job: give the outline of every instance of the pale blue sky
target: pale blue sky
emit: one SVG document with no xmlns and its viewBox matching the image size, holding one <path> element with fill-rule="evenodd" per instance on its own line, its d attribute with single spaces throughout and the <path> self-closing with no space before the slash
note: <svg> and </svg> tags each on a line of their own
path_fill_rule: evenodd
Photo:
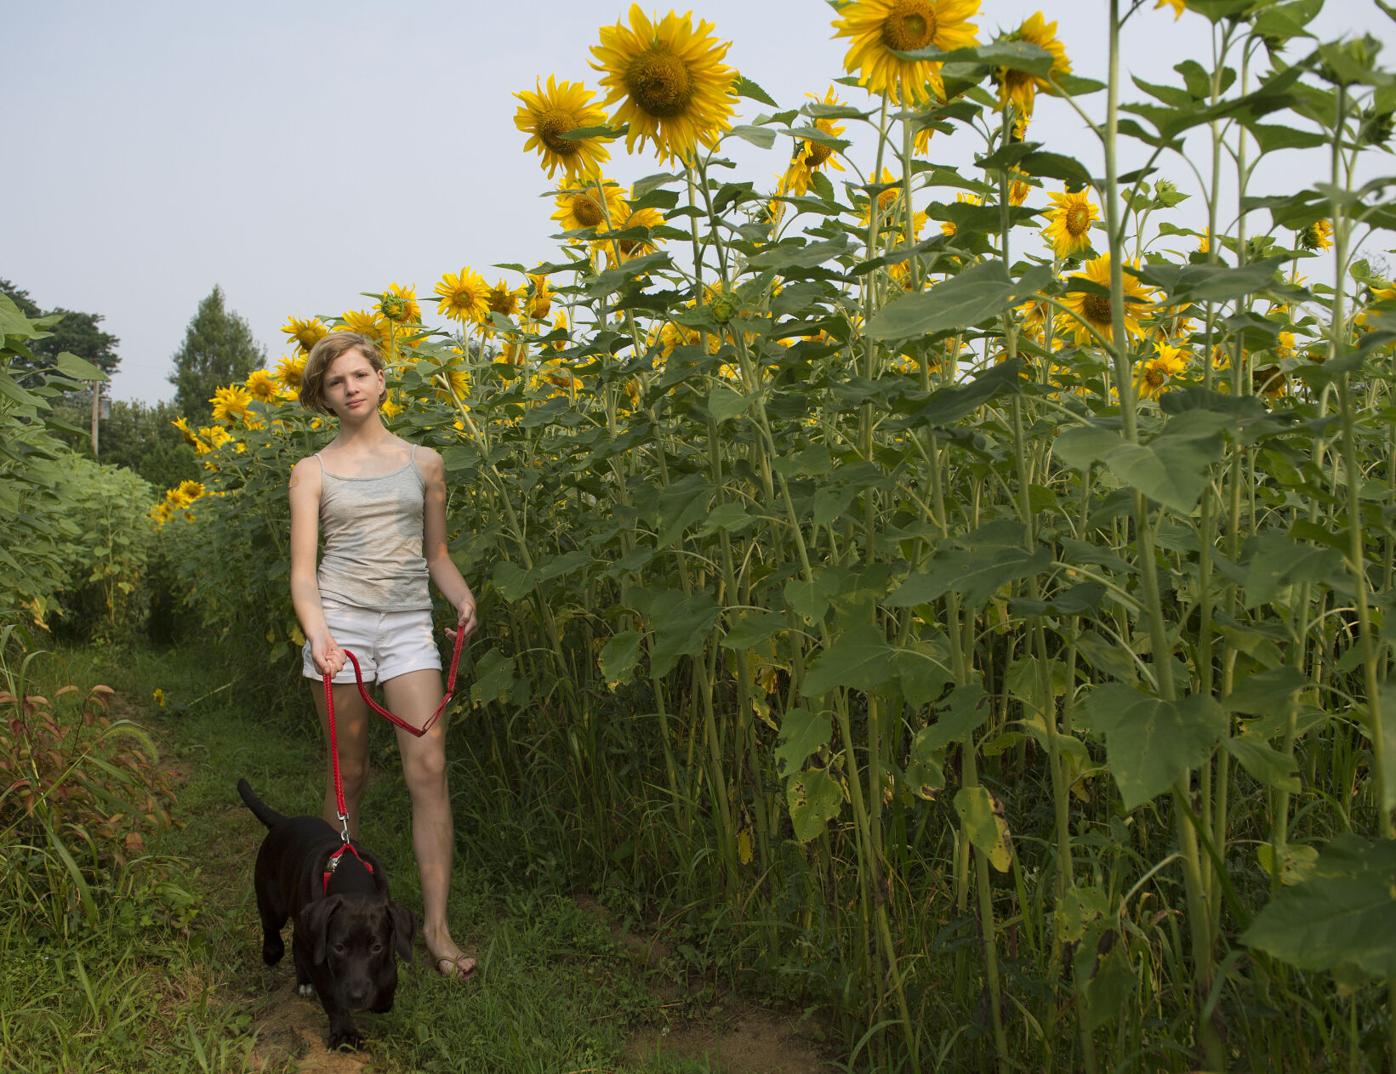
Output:
<svg viewBox="0 0 1396 1074">
<path fill-rule="evenodd" d="M 393 5 L 355 1 L 125 2 L 0 0 L 7 47 L 0 82 L 7 109 L 5 167 L 0 170 L 0 274 L 27 289 L 39 303 L 100 312 L 121 342 L 122 365 L 113 387 L 116 398 L 168 399 L 170 359 L 199 300 L 218 282 L 275 362 L 285 350 L 279 328 L 289 314 L 332 313 L 364 304 L 358 294 L 399 280 L 426 296 L 441 274 L 467 264 L 494 278 L 493 262 L 533 262 L 553 256 L 546 180 L 513 124 L 513 92 L 550 73 L 596 85 L 587 61 L 600 25 L 618 20 L 628 5 L 616 2 L 451 3 L 429 0 Z M 789 107 L 841 74 L 845 44 L 832 38 L 831 9 L 819 0 L 705 0 L 693 10 L 733 44 L 727 60 Z M 1105 0 L 1059 0 L 1055 3 L 985 0 L 978 19 L 983 38 L 1046 6 L 1080 76 L 1104 77 Z M 1153 81 L 1175 80 L 1171 66 L 1189 56 L 1210 61 L 1209 25 L 1192 13 L 1179 20 L 1147 3 L 1125 30 L 1126 68 Z M 1098 174 L 1100 153 L 1064 104 L 1041 98 L 1032 137 L 1083 159 Z M 1312 29 L 1325 38 L 1363 29 L 1393 43 L 1393 24 L 1368 0 L 1331 0 Z M 1291 192 L 1312 181 L 1317 159 L 1284 152 L 1258 182 L 1256 192 Z M 735 145 L 741 178 L 771 183 L 790 147 L 780 142 L 769 153 Z M 661 169 L 648 157 L 626 158 L 622 149 L 609 172 L 624 183 Z M 937 138 L 934 160 L 968 164 L 973 144 Z M 1164 172 L 1186 182 L 1181 165 L 1169 164 Z M 745 119 L 761 108 L 744 100 Z"/>
</svg>

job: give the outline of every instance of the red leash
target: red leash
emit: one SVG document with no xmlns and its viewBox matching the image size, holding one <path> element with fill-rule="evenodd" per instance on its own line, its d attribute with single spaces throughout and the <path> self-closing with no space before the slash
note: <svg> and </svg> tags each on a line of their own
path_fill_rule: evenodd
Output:
<svg viewBox="0 0 1396 1074">
<path fill-rule="evenodd" d="M 347 810 L 344 798 L 337 745 L 336 723 L 331 674 L 323 673 L 322 678 L 325 698 L 331 759 L 338 818 L 341 824 L 342 845 L 327 861 L 323 876 L 323 886 L 327 894 L 330 879 L 346 849 L 360 860 L 371 875 L 373 866 L 363 859 L 350 842 Z M 434 711 L 419 729 L 377 703 L 366 690 L 358 660 L 350 649 L 343 650 L 353 667 L 358 691 L 369 708 L 398 727 L 418 737 L 424 736 L 442 715 L 453 696 L 459 663 L 466 632 L 458 624 L 444 695 Z"/>
</svg>

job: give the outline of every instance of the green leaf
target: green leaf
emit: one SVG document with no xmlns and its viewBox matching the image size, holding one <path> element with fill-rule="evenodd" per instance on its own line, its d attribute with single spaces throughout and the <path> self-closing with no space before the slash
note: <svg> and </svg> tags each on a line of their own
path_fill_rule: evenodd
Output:
<svg viewBox="0 0 1396 1074">
<path fill-rule="evenodd" d="M 669 673 L 682 656 L 696 656 L 703 651 L 720 610 L 711 596 L 705 592 L 696 591 L 692 594 L 672 593 L 657 594 L 650 606 L 649 618 L 654 634 L 650 649 L 651 670 L 654 677 L 661 677 Z"/>
<path fill-rule="evenodd" d="M 1107 684 L 1092 691 L 1082 708 L 1083 724 L 1105 737 L 1108 768 L 1119 789 L 1127 811 L 1133 809 L 1169 789 L 1184 773 L 1206 761 L 1227 727 L 1225 714 L 1211 697 L 1195 695 L 1171 702 L 1149 696 L 1122 684 Z"/>
<path fill-rule="evenodd" d="M 885 600 L 889 607 L 909 607 L 931 602 L 950 592 L 962 593 L 966 607 L 981 607 L 1002 585 L 1046 571 L 1051 566 L 1052 554 L 1044 547 L 1031 551 L 1015 547 L 977 547 L 939 553 L 934 557 L 926 570 L 910 576 Z"/>
<path fill-rule="evenodd" d="M 755 269 L 785 271 L 796 268 L 811 268 L 820 266 L 850 251 L 851 243 L 847 237 L 841 234 L 837 238 L 823 242 L 807 243 L 801 239 L 793 239 L 764 249 L 749 260 L 749 266 Z"/>
<path fill-rule="evenodd" d="M 988 790 L 981 786 L 961 787 L 954 797 L 954 805 L 964 832 L 971 843 L 998 872 L 1006 872 L 1011 865 L 1012 853 L 1009 831 Z"/>
<path fill-rule="evenodd" d="M 1294 758 L 1271 747 L 1258 736 L 1242 735 L 1222 738 L 1222 745 L 1256 781 L 1274 789 L 1298 793 L 1301 788 Z"/>
<path fill-rule="evenodd" d="M 875 691 L 890 684 L 895 676 L 894 656 L 895 650 L 887 641 L 881 629 L 865 623 L 860 623 L 836 637 L 829 647 L 810 664 L 801 682 L 801 692 L 805 697 L 816 698 L 839 686 L 867 692 Z"/>
<path fill-rule="evenodd" d="M 743 139 L 760 148 L 769 149 L 775 144 L 776 132 L 773 128 L 742 124 L 732 127 L 729 133 Z"/>
<path fill-rule="evenodd" d="M 947 700 L 947 709 L 936 722 L 918 732 L 918 737 L 926 750 L 938 753 L 953 742 L 968 743 L 976 730 L 988 719 L 990 713 L 984 689 L 976 684 L 962 684 L 955 689 Z"/>
<path fill-rule="evenodd" d="M 631 682 L 640 650 L 640 644 L 643 637 L 642 632 L 632 630 L 617 633 L 607 640 L 600 653 L 600 666 L 602 673 L 608 684 L 616 685 Z"/>
<path fill-rule="evenodd" d="M 930 727 L 919 730 L 911 745 L 904 774 L 909 789 L 918 796 L 928 800 L 933 798 L 935 792 L 945 787 L 945 777 L 939 752 L 931 744 Z"/>
<path fill-rule="evenodd" d="M 785 584 L 783 592 L 788 605 L 809 624 L 823 619 L 833 598 L 840 593 L 847 578 L 847 572 L 831 567 L 816 568 L 812 580 L 792 579 Z"/>
<path fill-rule="evenodd" d="M 828 711 L 812 712 L 801 707 L 795 707 L 786 711 L 780 720 L 779 743 L 774 752 L 778 767 L 779 774 L 783 777 L 789 773 L 798 771 L 807 759 L 829 743 L 832 731 L 832 722 Z"/>
<path fill-rule="evenodd" d="M 702 525 L 695 531 L 699 537 L 707 537 L 719 531 L 738 533 L 750 527 L 757 520 L 749 514 L 739 502 L 728 502 L 720 504 L 711 511 Z"/>
<path fill-rule="evenodd" d="M 515 603 L 531 592 L 536 582 L 536 576 L 531 572 L 508 560 L 501 560 L 496 563 L 492 578 L 495 588 L 508 603 Z"/>
<path fill-rule="evenodd" d="M 107 381 L 108 377 L 99 367 L 88 361 L 67 351 L 63 351 L 57 356 L 56 363 L 57 370 L 64 375 L 80 381 Z"/>
<path fill-rule="evenodd" d="M 1086 426 L 1068 430 L 1057 438 L 1053 450 L 1065 464 L 1084 471 L 1094 462 L 1103 463 L 1122 483 L 1141 492 L 1152 500 L 1184 513 L 1191 513 L 1209 479 L 1208 467 L 1219 458 L 1223 449 L 1222 430 L 1230 424 L 1228 416 L 1209 411 L 1196 410 L 1182 413 L 1170 418 L 1162 432 L 1147 444 L 1131 444 L 1119 434 L 1098 426 Z"/>
<path fill-rule="evenodd" d="M 707 409 L 718 425 L 745 412 L 750 405 L 751 398 L 720 385 L 713 388 L 707 399 Z"/>
<path fill-rule="evenodd" d="M 1276 269 L 1286 262 L 1287 257 L 1275 257 L 1237 267 L 1222 265 L 1201 264 L 1174 265 L 1170 263 L 1146 264 L 1133 271 L 1144 282 L 1163 288 L 1175 305 L 1190 302 L 1224 302 L 1233 300 L 1274 285 Z"/>
<path fill-rule="evenodd" d="M 1243 585 L 1245 608 L 1249 610 L 1275 602 L 1288 588 L 1305 582 L 1332 585 L 1344 581 L 1343 556 L 1333 548 L 1303 544 L 1281 533 L 1267 531 L 1248 541 L 1247 546 L 1250 556 Z"/>
<path fill-rule="evenodd" d="M 746 650 L 757 646 L 788 626 L 786 617 L 777 611 L 742 609 L 729 614 L 729 623 L 726 634 L 721 643 L 723 647 L 738 650 Z"/>
<path fill-rule="evenodd" d="M 1061 154 L 1044 151 L 1036 151 L 1023 156 L 1019 165 L 1025 173 L 1035 177 L 1057 179 L 1078 188 L 1091 186 L 1092 178 L 1088 170 L 1075 158 Z"/>
<path fill-rule="evenodd" d="M 1223 706 L 1230 711 L 1259 715 L 1263 715 L 1284 707 L 1295 692 L 1308 684 L 1309 679 L 1293 667 L 1285 666 L 1265 670 L 1249 676 L 1239 681 L 1228 696 L 1222 700 Z"/>
<path fill-rule="evenodd" d="M 512 692 L 515 685 L 514 658 L 503 654 L 497 649 L 491 649 L 475 664 L 474 675 L 470 691 L 471 700 L 478 704 L 506 699 Z"/>
<path fill-rule="evenodd" d="M 796 837 L 803 844 L 823 833 L 829 821 L 838 816 L 843 804 L 843 794 L 840 785 L 824 769 L 811 769 L 793 777 L 787 782 L 787 804 Z"/>
<path fill-rule="evenodd" d="M 737 95 L 758 101 L 773 107 L 779 107 L 776 101 L 769 96 L 757 83 L 739 74 L 733 83 L 733 90 Z"/>
<path fill-rule="evenodd" d="M 981 263 L 923 292 L 901 296 L 882 308 L 867 326 L 866 336 L 879 340 L 897 340 L 957 331 L 976 325 L 1003 312 L 1016 302 L 1047 285 L 1051 278 L 1050 266 L 1035 266 L 1016 282 L 1010 279 L 1007 269 L 1001 260 Z"/>
<path fill-rule="evenodd" d="M 1396 841 L 1372 840 L 1345 832 L 1322 848 L 1309 880 L 1280 890 L 1254 919 L 1240 941 L 1302 970 L 1330 970 L 1348 966 L 1376 979 L 1396 979 Z"/>
</svg>

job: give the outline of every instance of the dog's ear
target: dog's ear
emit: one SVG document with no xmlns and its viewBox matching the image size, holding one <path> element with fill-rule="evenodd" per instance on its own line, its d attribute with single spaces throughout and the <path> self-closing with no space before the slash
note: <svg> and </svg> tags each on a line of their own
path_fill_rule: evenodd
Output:
<svg viewBox="0 0 1396 1074">
<path fill-rule="evenodd" d="M 411 910 L 396 902 L 389 902 L 388 907 L 389 920 L 391 925 L 394 950 L 404 962 L 412 962 L 413 944 L 416 927 L 416 920 Z"/>
<path fill-rule="evenodd" d="M 331 918 L 343 903 L 343 897 L 336 894 L 312 901 L 301 909 L 299 916 L 299 927 L 304 929 L 312 952 L 312 964 L 319 964 L 325 961 L 328 926 Z"/>
</svg>

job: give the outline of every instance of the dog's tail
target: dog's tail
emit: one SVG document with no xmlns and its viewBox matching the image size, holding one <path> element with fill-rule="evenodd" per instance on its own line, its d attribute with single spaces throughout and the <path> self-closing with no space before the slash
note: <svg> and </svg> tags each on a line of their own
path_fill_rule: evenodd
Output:
<svg viewBox="0 0 1396 1074">
<path fill-rule="evenodd" d="M 287 819 L 269 807 L 256 796 L 246 779 L 239 779 L 237 786 L 238 791 L 245 804 L 268 829 Z"/>
</svg>

